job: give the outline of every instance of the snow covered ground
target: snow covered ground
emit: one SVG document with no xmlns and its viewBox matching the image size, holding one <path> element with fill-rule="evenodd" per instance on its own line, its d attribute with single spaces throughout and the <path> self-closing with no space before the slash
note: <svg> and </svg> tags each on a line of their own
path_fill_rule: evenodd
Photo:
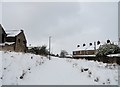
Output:
<svg viewBox="0 0 120 87">
<path fill-rule="evenodd" d="M 48 58 L 37 55 L 26 53 L 5 52 L 0 52 L 0 54 L 4 54 L 2 56 L 3 59 L 2 60 L 3 67 L 2 65 L 2 77 L 1 77 L 3 86 L 4 85 L 118 85 L 118 65 L 116 64 L 109 64 L 98 62 L 84 60 L 78 59 L 80 60 L 66 58 L 62 58 L 52 57 L 51 60 L 48 60 Z"/>
</svg>

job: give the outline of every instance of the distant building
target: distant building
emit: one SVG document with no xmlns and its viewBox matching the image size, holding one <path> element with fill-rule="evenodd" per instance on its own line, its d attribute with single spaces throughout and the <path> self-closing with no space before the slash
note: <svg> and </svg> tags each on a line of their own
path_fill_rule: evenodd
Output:
<svg viewBox="0 0 120 87">
<path fill-rule="evenodd" d="M 81 50 L 77 51 L 73 51 L 73 55 L 94 55 L 95 54 L 95 50 Z"/>
<path fill-rule="evenodd" d="M 94 49 L 94 45 L 93 47 L 89 47 L 88 49 L 78 48 L 77 49 L 73 51 L 73 57 L 82 57 L 87 56 L 85 57 L 90 56 L 95 56 L 96 50 Z"/>
<path fill-rule="evenodd" d="M 27 41 L 25 37 L 24 32 L 23 30 L 4 30 L 2 26 L 0 24 L 0 31 L 2 31 L 0 34 L 1 37 L 2 36 L 0 40 L 0 46 L 2 49 L 1 50 L 13 51 L 20 52 L 26 52 L 27 50 L 27 45 L 26 47 Z"/>
</svg>

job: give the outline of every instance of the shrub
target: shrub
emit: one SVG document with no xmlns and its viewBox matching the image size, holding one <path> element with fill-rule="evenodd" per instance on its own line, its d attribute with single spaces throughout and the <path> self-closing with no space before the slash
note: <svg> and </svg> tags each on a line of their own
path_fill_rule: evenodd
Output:
<svg viewBox="0 0 120 87">
<path fill-rule="evenodd" d="M 120 47 L 119 46 L 112 43 L 113 44 L 105 44 L 100 46 L 97 51 L 96 54 L 97 57 L 105 57 L 110 54 L 115 54 L 120 53 Z"/>
<path fill-rule="evenodd" d="M 47 56 L 49 53 L 49 51 L 47 50 L 45 45 L 44 45 L 40 47 L 33 47 L 27 51 L 30 53 L 33 53 L 39 55 Z"/>
<path fill-rule="evenodd" d="M 63 50 L 61 50 L 60 57 L 65 58 L 68 53 L 67 51 Z"/>
</svg>

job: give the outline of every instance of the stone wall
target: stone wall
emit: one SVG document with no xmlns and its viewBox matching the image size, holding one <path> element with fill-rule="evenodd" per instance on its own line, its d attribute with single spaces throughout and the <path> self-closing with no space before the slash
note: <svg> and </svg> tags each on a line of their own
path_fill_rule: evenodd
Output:
<svg viewBox="0 0 120 87">
<path fill-rule="evenodd" d="M 26 41 L 25 36 L 22 30 L 21 33 L 20 33 L 16 36 L 14 37 L 15 41 L 15 43 L 9 45 L 7 44 L 0 46 L 0 50 L 12 51 L 19 52 L 26 52 L 27 50 Z"/>
<path fill-rule="evenodd" d="M 20 34 L 16 36 L 16 40 L 15 51 L 18 52 L 26 52 L 27 51 L 26 42 L 25 36 L 23 32 L 20 33 Z"/>
<path fill-rule="evenodd" d="M 15 47 L 15 44 L 7 45 L 7 44 L 0 47 L 1 49 L 0 50 L 10 51 L 14 51 Z"/>
</svg>

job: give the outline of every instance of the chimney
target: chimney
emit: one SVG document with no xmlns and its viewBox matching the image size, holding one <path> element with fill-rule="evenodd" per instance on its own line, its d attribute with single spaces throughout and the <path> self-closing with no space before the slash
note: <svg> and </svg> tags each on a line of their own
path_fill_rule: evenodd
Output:
<svg viewBox="0 0 120 87">
<path fill-rule="evenodd" d="M 21 29 L 21 32 L 23 32 L 25 31 Z"/>
</svg>

